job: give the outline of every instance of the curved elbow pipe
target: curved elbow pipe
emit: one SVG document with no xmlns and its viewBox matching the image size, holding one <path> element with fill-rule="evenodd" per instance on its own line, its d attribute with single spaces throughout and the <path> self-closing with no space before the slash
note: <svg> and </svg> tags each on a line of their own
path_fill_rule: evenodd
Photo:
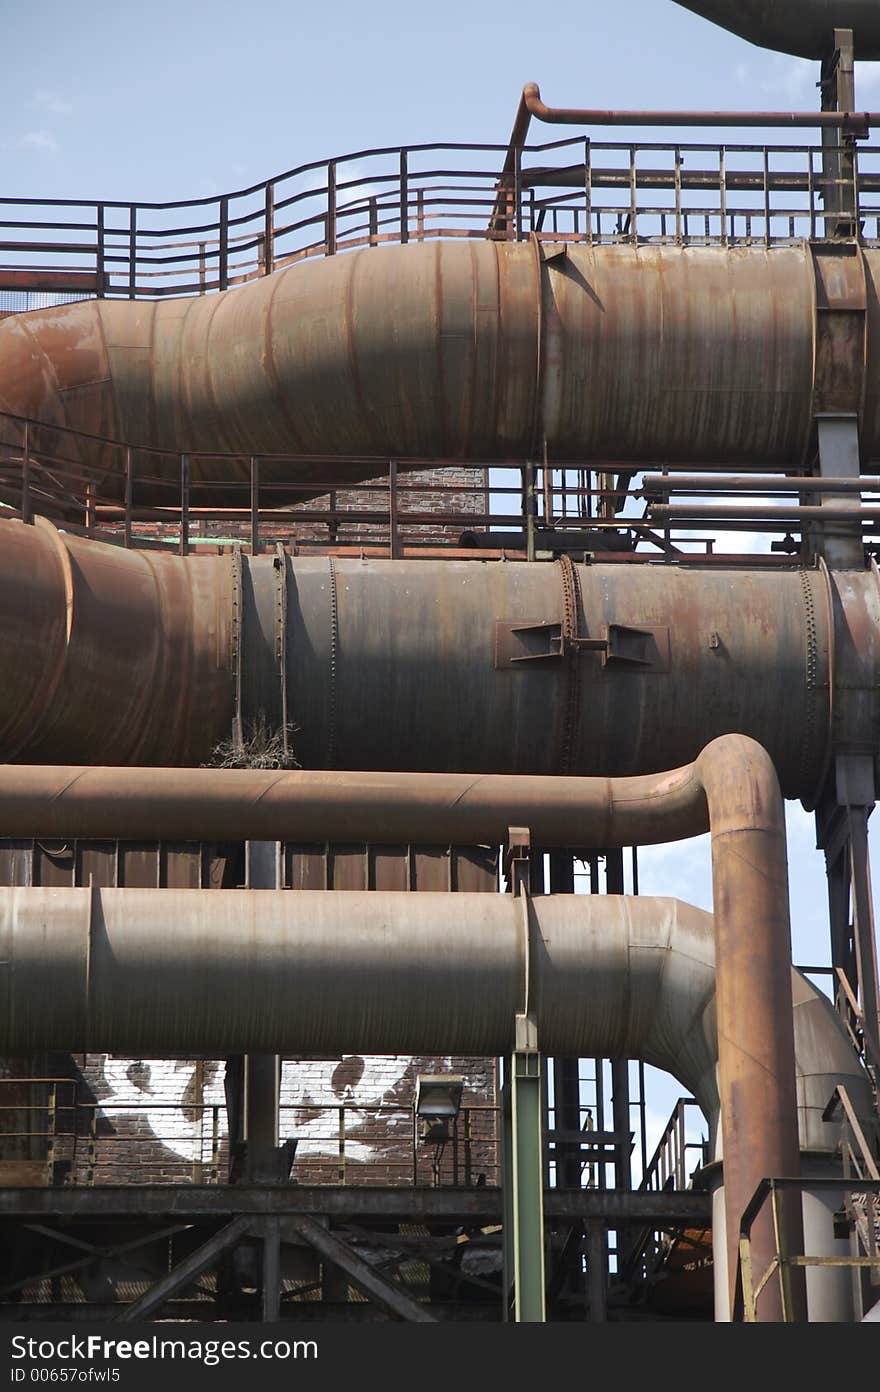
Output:
<svg viewBox="0 0 880 1392">
<path fill-rule="evenodd" d="M 683 7 L 756 45 L 809 59 L 824 59 L 834 51 L 834 28 L 849 28 L 853 30 L 855 58 L 867 60 L 880 60 L 880 12 L 874 0 L 675 0 Z"/>
<path fill-rule="evenodd" d="M 398 459 L 404 468 L 425 460 L 520 461 L 545 445 L 552 463 L 600 461 L 797 467 L 808 456 L 816 409 L 860 412 L 864 458 L 880 449 L 880 321 L 875 311 L 880 252 L 867 248 L 833 262 L 834 293 L 848 311 L 864 302 L 865 315 L 847 317 L 843 352 L 835 313 L 829 315 L 822 247 L 735 248 L 565 244 L 564 254 L 545 260 L 539 244 L 473 239 L 357 251 L 297 265 L 223 294 L 152 302 L 90 301 L 9 317 L 0 324 L 0 408 L 47 423 L 114 437 L 135 446 L 135 501 L 143 506 L 174 501 L 181 468 L 176 451 L 188 451 L 199 503 L 240 504 L 250 455 L 338 456 L 317 461 L 261 460 L 261 481 L 319 490 L 376 475 L 379 460 Z M 105 470 L 112 454 L 117 472 L 103 476 L 102 496 L 122 497 L 122 452 L 99 450 L 90 462 Z M 198 452 L 237 454 L 240 459 L 201 459 Z"/>
<path fill-rule="evenodd" d="M 799 1173 L 793 1034 L 790 1009 L 790 936 L 784 812 L 776 774 L 766 750 L 747 737 L 730 734 L 710 743 L 692 764 L 664 774 L 618 779 L 525 779 L 463 775 L 288 773 L 69 770 L 61 773 L 57 797 L 46 793 L 60 774 L 45 770 L 5 770 L 6 785 L 23 791 L 4 800 L 7 817 L 19 834 L 45 835 L 75 825 L 81 835 L 133 835 L 140 828 L 204 838 L 225 825 L 238 838 L 351 842 L 375 840 L 377 825 L 388 842 L 503 842 L 511 825 L 529 826 L 534 844 L 637 845 L 711 832 L 716 948 L 719 1085 L 724 1142 L 731 1290 L 737 1257 L 738 1220 L 761 1178 Z M 769 1214 L 755 1238 L 758 1254 L 772 1258 L 774 1238 Z M 790 1205 L 786 1221 L 796 1244 L 799 1213 Z M 28 805 L 27 788 L 42 781 L 42 794 Z M 89 806 L 89 787 L 99 789 Z"/>
</svg>

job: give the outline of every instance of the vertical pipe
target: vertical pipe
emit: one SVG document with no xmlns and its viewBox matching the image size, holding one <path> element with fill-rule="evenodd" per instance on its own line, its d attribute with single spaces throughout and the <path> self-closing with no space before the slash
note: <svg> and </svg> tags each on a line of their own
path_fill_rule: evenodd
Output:
<svg viewBox="0 0 880 1392">
<path fill-rule="evenodd" d="M 743 737 L 733 736 L 709 744 L 694 765 L 705 792 L 710 820 L 716 943 L 717 1019 L 729 1286 L 735 1288 L 739 1221 L 761 1177 L 797 1177 L 800 1167 L 791 989 L 791 956 L 784 812 L 775 769 L 764 748 Z M 765 1210 L 753 1229 L 753 1257 L 762 1272 L 776 1253 L 772 1217 Z M 790 1252 L 803 1251 L 801 1201 L 787 1194 L 781 1202 L 786 1245 Z M 782 1313 L 777 1291 L 768 1289 L 762 1302 L 764 1320 L 777 1321 Z M 804 1284 L 796 1272 L 791 1273 L 796 1318 L 804 1315 Z"/>
</svg>

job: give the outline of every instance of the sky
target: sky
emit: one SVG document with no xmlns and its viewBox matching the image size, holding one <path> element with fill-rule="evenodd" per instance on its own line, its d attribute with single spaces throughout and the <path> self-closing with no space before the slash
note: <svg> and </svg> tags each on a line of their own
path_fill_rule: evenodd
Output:
<svg viewBox="0 0 880 1392">
<path fill-rule="evenodd" d="M 436 141 L 507 142 L 523 83 L 536 80 L 548 105 L 635 108 L 817 109 L 818 64 L 758 50 L 667 0 L 618 0 L 613 4 L 560 3 L 547 12 L 518 0 L 499 5 L 452 0 L 430 7 L 394 0 L 338 0 L 330 7 L 266 0 L 246 4 L 199 0 L 112 0 L 31 0 L 8 8 L 5 25 L 4 118 L 0 138 L 3 196 L 158 201 L 212 195 L 246 186 L 305 162 L 372 147 Z M 815 846 L 812 820 L 797 804 L 788 804 L 794 960 L 819 964 L 828 961 L 824 868 Z M 670 894 L 711 908 L 708 844 L 704 840 L 641 852 L 641 892 Z M 856 65 L 856 108 L 880 107 L 880 63 Z"/>
<path fill-rule="evenodd" d="M 33 0 L 7 7 L 3 149 L 4 187 L 11 195 L 162 200 L 214 194 L 247 185 L 307 161 L 358 149 L 439 140 L 506 141 L 523 83 L 536 80 L 549 104 L 604 107 L 815 107 L 817 65 L 756 49 L 667 0 L 619 0 L 614 4 L 562 4 L 548 16 L 519 0 L 501 6 L 453 0 L 431 7 L 387 0 L 365 5 L 339 0 L 330 8 L 270 0 L 231 4 L 224 0 L 153 0 L 148 7 L 130 0 Z M 860 65 L 857 75 L 857 106 L 880 100 L 878 65 Z"/>
</svg>

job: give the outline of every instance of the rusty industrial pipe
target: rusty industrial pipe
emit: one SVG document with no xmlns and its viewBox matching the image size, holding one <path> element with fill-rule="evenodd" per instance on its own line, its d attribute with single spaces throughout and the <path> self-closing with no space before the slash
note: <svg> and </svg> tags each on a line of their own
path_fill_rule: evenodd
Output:
<svg viewBox="0 0 880 1392">
<path fill-rule="evenodd" d="M 0 744 L 6 758 L 57 757 L 77 746 L 86 758 L 106 757 L 118 763 L 176 763 L 197 760 L 207 732 L 228 731 L 232 712 L 229 660 L 230 591 L 228 574 L 213 560 L 194 559 L 185 565 L 175 556 L 97 545 L 64 534 L 42 518 L 33 527 L 9 522 L 2 525 L 0 552 L 0 643 L 4 672 L 0 690 Z"/>
<path fill-rule="evenodd" d="M 880 590 L 875 569 L 832 573 L 823 568 L 726 569 L 687 564 L 657 567 L 304 557 L 163 554 L 128 550 L 65 534 L 50 525 L 2 521 L 0 552 L 0 762 L 189 765 L 210 763 L 228 737 L 237 710 L 244 732 L 260 721 L 276 732 L 286 719 L 295 760 L 304 767 L 411 771 L 626 776 L 686 763 L 714 738 L 732 732 L 749 735 L 768 749 L 785 795 L 813 804 L 836 751 L 877 753 L 875 732 L 880 722 Z"/>
<path fill-rule="evenodd" d="M 739 1217 L 762 1176 L 797 1175 L 799 1163 L 790 998 L 790 942 L 784 813 L 775 770 L 765 750 L 746 736 L 728 735 L 709 744 L 692 764 L 663 774 L 620 779 L 517 779 L 492 776 L 286 772 L 6 768 L 0 775 L 0 834 L 137 838 L 160 834 L 167 838 L 478 843 L 503 841 L 510 825 L 528 825 L 535 845 L 622 845 L 656 843 L 711 831 L 715 915 L 720 1090 L 730 1271 L 735 1271 Z M 757 1261 L 772 1259 L 774 1241 L 770 1216 L 756 1240 Z M 797 1242 L 797 1215 L 792 1209 L 786 1218 L 791 1242 Z"/>
<path fill-rule="evenodd" d="M 375 476 L 394 458 L 404 470 L 423 460 L 521 461 L 545 446 L 551 463 L 596 461 L 803 468 L 811 454 L 816 412 L 826 408 L 860 415 L 863 463 L 880 454 L 880 250 L 854 245 L 844 257 L 821 244 L 743 248 L 566 244 L 549 258 L 538 243 L 489 239 L 425 243 L 358 251 L 299 264 L 221 294 L 153 302 L 95 300 L 10 316 L 0 323 L 0 409 L 41 422 L 112 437 L 132 445 L 134 506 L 162 506 L 178 500 L 181 450 L 189 453 L 193 505 L 239 506 L 250 483 L 249 456 L 261 454 L 260 476 L 276 504 Z M 122 452 L 80 440 L 81 460 L 96 469 L 97 502 L 123 500 Z M 59 438 L 55 453 L 69 458 L 73 446 Z"/>
<path fill-rule="evenodd" d="M 538 84 L 531 82 L 524 85 L 520 110 L 537 119 L 550 124 L 701 127 L 815 128 L 834 128 L 866 135 L 871 127 L 876 126 L 880 117 L 876 112 L 788 111 L 672 110 L 626 110 L 549 107 L 542 101 Z M 514 126 L 514 133 L 526 128 L 524 118 L 518 113 Z"/>
</svg>

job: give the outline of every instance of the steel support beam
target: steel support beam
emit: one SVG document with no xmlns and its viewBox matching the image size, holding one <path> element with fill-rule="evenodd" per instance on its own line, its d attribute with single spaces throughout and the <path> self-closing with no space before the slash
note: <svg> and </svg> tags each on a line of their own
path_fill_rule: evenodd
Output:
<svg viewBox="0 0 880 1392">
<path fill-rule="evenodd" d="M 409 1322 L 436 1322 L 435 1318 L 424 1305 L 414 1299 L 398 1285 L 386 1279 L 360 1257 L 349 1245 L 314 1218 L 303 1215 L 289 1221 L 286 1226 L 289 1231 L 293 1230 L 326 1261 L 340 1269 L 358 1289 L 396 1318 Z"/>
<path fill-rule="evenodd" d="M 859 1002 L 863 1043 L 866 1060 L 876 1070 L 880 1070 L 880 991 L 867 833 L 868 820 L 874 805 L 875 790 L 873 761 L 870 755 L 839 755 L 816 814 L 817 842 L 825 856 L 828 885 L 832 962 L 844 975 Z M 839 998 L 838 1006 L 846 1017 L 847 1001 Z"/>
<path fill-rule="evenodd" d="M 132 1322 L 148 1318 L 158 1310 L 170 1296 L 183 1290 L 214 1264 L 220 1255 L 249 1233 L 254 1222 L 250 1216 L 242 1215 L 235 1218 L 223 1227 L 194 1252 L 140 1297 L 122 1310 L 116 1318 L 118 1322 Z"/>
<path fill-rule="evenodd" d="M 56 1218 L 86 1223 L 122 1219 L 198 1221 L 248 1216 L 323 1214 L 341 1221 L 374 1218 L 396 1222 L 435 1221 L 445 1224 L 493 1224 L 502 1219 L 502 1189 L 494 1186 L 451 1188 L 332 1185 L 310 1186 L 266 1184 L 214 1185 L 142 1185 L 0 1188 L 0 1218 L 4 1221 L 45 1221 Z M 613 1191 L 547 1189 L 544 1194 L 544 1210 L 548 1219 L 569 1220 L 594 1217 L 611 1226 L 622 1219 L 644 1224 L 705 1223 L 711 1220 L 710 1196 L 692 1190 L 619 1194 Z"/>
<path fill-rule="evenodd" d="M 509 1118 L 505 1113 L 505 1128 L 509 1128 L 510 1138 L 505 1144 L 505 1157 L 510 1156 L 510 1167 L 505 1176 L 505 1185 L 512 1189 L 506 1206 L 510 1220 L 505 1229 L 505 1245 L 508 1250 L 507 1269 L 511 1271 L 514 1296 L 514 1318 L 516 1322 L 542 1322 L 546 1319 L 544 1262 L 543 1163 L 541 1060 L 534 1038 L 528 1039 L 528 1026 L 521 1016 L 521 1047 L 515 1051 L 509 1062 L 510 1096 Z"/>
</svg>

